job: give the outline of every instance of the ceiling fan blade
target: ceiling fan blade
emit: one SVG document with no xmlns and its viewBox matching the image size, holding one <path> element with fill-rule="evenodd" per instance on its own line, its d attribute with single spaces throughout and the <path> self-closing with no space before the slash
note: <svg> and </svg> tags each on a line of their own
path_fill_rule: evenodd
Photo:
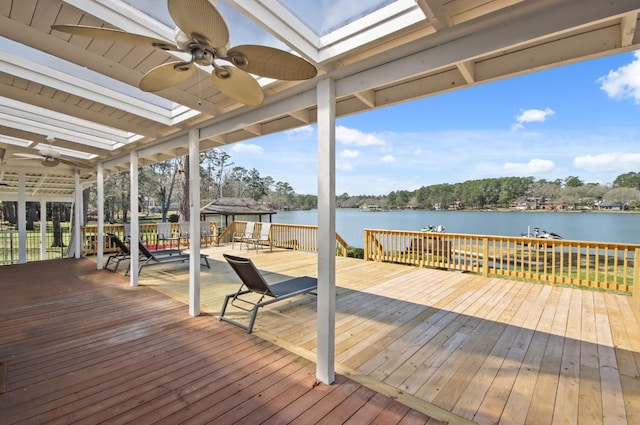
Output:
<svg viewBox="0 0 640 425">
<path fill-rule="evenodd" d="M 253 106 L 260 105 L 264 99 L 264 95 L 260 86 L 256 80 L 248 73 L 235 67 L 223 66 L 218 70 L 214 70 L 211 75 L 214 84 L 227 96 L 244 104 Z M 222 75 L 225 71 L 229 74 L 226 77 Z"/>
<path fill-rule="evenodd" d="M 34 154 L 20 153 L 13 153 L 13 157 L 14 156 L 20 159 L 37 159 L 39 160 L 43 158 L 43 156 Z"/>
<path fill-rule="evenodd" d="M 139 84 L 140 89 L 149 92 L 155 92 L 169 88 L 184 81 L 195 73 L 196 69 L 195 65 L 190 62 L 172 62 L 157 66 L 144 75 Z"/>
<path fill-rule="evenodd" d="M 213 48 L 220 48 L 225 46 L 228 42 L 229 38 L 229 34 L 227 26 L 224 20 L 215 7 L 207 0 L 168 0 L 168 10 L 174 22 L 184 33 L 198 41 L 204 42 L 206 40 Z"/>
<path fill-rule="evenodd" d="M 93 38 L 103 39 L 118 42 L 125 42 L 138 45 L 149 45 L 164 50 L 178 50 L 178 47 L 173 43 L 158 39 L 141 35 L 125 32 L 120 30 L 107 28 L 86 26 L 70 25 L 54 25 L 50 28 L 63 32 Z"/>
<path fill-rule="evenodd" d="M 317 75 L 317 70 L 314 65 L 302 58 L 282 50 L 265 46 L 253 45 L 240 45 L 232 48 L 228 51 L 227 55 L 233 64 L 247 72 L 257 75 L 282 80 L 303 80 L 312 78 Z"/>
<path fill-rule="evenodd" d="M 72 166 L 86 169 L 91 168 L 91 166 L 82 162 L 75 161 L 63 158 L 57 158 L 57 160 L 61 163 Z"/>
</svg>

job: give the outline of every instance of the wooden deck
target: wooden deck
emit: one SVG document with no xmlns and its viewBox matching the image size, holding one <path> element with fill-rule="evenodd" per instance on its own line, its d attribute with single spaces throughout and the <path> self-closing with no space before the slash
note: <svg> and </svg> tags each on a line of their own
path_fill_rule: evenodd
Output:
<svg viewBox="0 0 640 425">
<path fill-rule="evenodd" d="M 341 375 L 332 386 L 320 385 L 315 378 L 315 366 L 311 361 L 238 328 L 219 321 L 207 313 L 192 319 L 185 305 L 149 287 L 130 288 L 127 280 L 120 274 L 97 270 L 92 259 L 67 259 L 0 267 L 0 420 L 1 424 L 192 423 L 244 423 L 251 424 L 318 423 L 437 424 L 442 423 Z M 154 270 L 161 276 L 185 278 L 184 267 L 172 263 L 175 272 Z M 205 287 L 212 288 L 222 264 L 217 265 L 205 279 Z"/>
<path fill-rule="evenodd" d="M 640 424 L 640 327 L 631 310 L 628 296 L 602 292 L 499 279 L 483 278 L 475 275 L 337 258 L 336 355 L 338 371 L 378 392 L 395 398 L 404 404 L 443 421 L 464 424 Z M 316 336 L 315 302 L 312 296 L 300 296 L 265 308 L 259 313 L 253 333 L 309 360 L 315 360 Z M 271 282 L 285 277 L 316 274 L 317 258 L 315 254 L 287 251 L 239 251 L 237 244 L 233 253 L 250 256 Z M 218 314 L 224 295 L 235 290 L 239 281 L 221 257 L 221 252 L 232 252 L 231 245 L 202 250 L 212 256 L 212 270 L 202 270 L 202 309 L 212 315 Z M 140 282 L 183 301 L 187 299 L 187 269 L 181 268 L 145 270 Z M 238 312 L 236 318 L 240 320 L 247 314 Z"/>
</svg>

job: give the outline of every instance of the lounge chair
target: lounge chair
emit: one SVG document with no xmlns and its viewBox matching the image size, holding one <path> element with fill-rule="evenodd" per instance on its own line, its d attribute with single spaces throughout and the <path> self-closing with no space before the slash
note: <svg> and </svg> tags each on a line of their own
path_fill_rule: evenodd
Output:
<svg viewBox="0 0 640 425">
<path fill-rule="evenodd" d="M 254 237 L 254 232 L 255 222 L 247 222 L 244 231 L 238 232 L 234 232 L 232 236 L 232 248 L 235 248 L 235 242 L 239 242 L 242 249 L 242 243 L 246 243 L 249 239 Z"/>
<path fill-rule="evenodd" d="M 141 256 L 138 269 L 138 276 L 141 272 L 143 267 L 153 265 L 162 264 L 181 261 L 181 263 L 190 259 L 190 254 L 181 251 L 176 249 L 163 250 L 151 252 L 148 248 L 141 243 L 139 243 L 139 249 Z M 201 265 L 210 268 L 210 265 L 208 259 L 208 255 L 200 253 Z M 124 275 L 128 275 L 130 270 L 130 264 L 129 267 Z"/>
<path fill-rule="evenodd" d="M 271 234 L 271 223 L 261 223 L 261 227 L 258 236 L 254 237 L 247 238 L 247 245 L 252 244 L 255 246 L 256 250 L 260 247 L 263 247 L 266 242 L 272 251 Z"/>
<path fill-rule="evenodd" d="M 116 235 L 111 233 L 107 233 L 107 235 L 120 250 L 120 252 L 109 256 L 105 265 L 104 268 L 113 272 L 116 272 L 119 266 L 120 262 L 126 260 L 130 260 L 130 255 L 131 255 L 129 247 Z M 155 255 L 169 255 L 174 254 L 181 253 L 181 251 L 177 249 L 165 249 L 161 250 L 154 251 Z M 113 261 L 113 269 L 109 268 L 109 264 Z M 144 247 L 148 252 L 147 248 L 140 242 L 140 246 Z M 139 253 L 142 255 L 142 252 Z"/>
<path fill-rule="evenodd" d="M 119 248 L 119 252 L 111 255 L 107 258 L 107 262 L 105 263 L 104 268 L 111 271 L 115 273 L 119 266 L 120 262 L 130 259 L 130 250 L 122 240 L 116 235 L 111 233 L 107 233 L 107 235 L 115 245 Z M 109 266 L 113 261 L 113 269 L 109 268 Z"/>
<path fill-rule="evenodd" d="M 240 327 L 251 334 L 259 308 L 296 295 L 305 294 L 317 295 L 313 292 L 317 289 L 317 279 L 309 276 L 298 277 L 271 284 L 267 283 L 250 259 L 231 255 L 222 254 L 243 282 L 235 293 L 226 295 L 219 319 Z M 244 325 L 225 316 L 229 300 L 234 307 L 250 313 L 250 320 L 248 325 Z M 242 296 L 254 294 L 259 296 L 257 302 Z"/>
</svg>

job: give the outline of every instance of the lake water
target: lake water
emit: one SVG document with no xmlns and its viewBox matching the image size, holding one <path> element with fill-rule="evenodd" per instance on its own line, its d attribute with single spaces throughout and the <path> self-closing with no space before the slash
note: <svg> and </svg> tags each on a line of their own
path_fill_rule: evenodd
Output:
<svg viewBox="0 0 640 425">
<path fill-rule="evenodd" d="M 453 211 L 417 211 L 413 210 L 382 212 L 370 212 L 353 209 L 337 209 L 336 214 L 336 230 L 351 246 L 362 247 L 364 238 L 363 229 L 418 230 L 428 225 L 444 225 L 447 232 L 456 233 L 509 236 L 518 236 L 536 227 L 547 231 L 556 233 L 566 239 L 576 240 L 640 244 L 640 213 L 619 213 L 589 212 L 583 213 L 551 212 L 497 212 L 493 211 L 481 212 Z M 309 211 L 282 211 L 273 216 L 273 222 L 294 224 L 317 225 L 317 210 Z"/>
</svg>

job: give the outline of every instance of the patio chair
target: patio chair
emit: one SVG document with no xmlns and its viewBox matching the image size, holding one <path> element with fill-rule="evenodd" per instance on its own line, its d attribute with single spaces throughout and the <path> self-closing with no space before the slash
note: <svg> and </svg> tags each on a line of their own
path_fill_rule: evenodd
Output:
<svg viewBox="0 0 640 425">
<path fill-rule="evenodd" d="M 211 229 L 211 222 L 209 221 L 201 221 L 200 223 L 200 227 L 201 239 L 204 243 L 205 248 L 209 244 L 213 244 L 214 240 L 216 239 L 216 235 L 214 235 L 214 233 Z"/>
<path fill-rule="evenodd" d="M 242 243 L 247 243 L 248 239 L 253 237 L 254 233 L 255 222 L 248 221 L 246 224 L 244 231 L 240 232 L 234 232 L 232 236 L 232 249 L 236 248 L 235 247 L 235 242 L 240 242 L 240 248 L 242 248 Z"/>
<path fill-rule="evenodd" d="M 161 242 L 164 249 L 165 243 L 168 243 L 170 249 L 175 241 L 177 245 L 177 248 L 179 248 L 179 238 L 173 237 L 172 232 L 172 227 L 171 223 L 165 222 L 157 223 L 157 229 L 156 246 L 156 250 Z"/>
<path fill-rule="evenodd" d="M 258 236 L 254 237 L 249 237 L 247 241 L 247 245 L 252 244 L 254 245 L 256 250 L 260 247 L 263 247 L 266 241 L 271 251 L 272 250 L 271 233 L 271 223 L 261 223 L 261 227 Z"/>
<path fill-rule="evenodd" d="M 184 222 L 179 223 L 179 234 L 178 247 L 179 247 L 182 240 L 186 240 L 186 246 L 190 246 L 190 224 L 189 220 Z"/>
<path fill-rule="evenodd" d="M 151 252 L 146 246 L 139 242 L 139 249 L 141 256 L 141 261 L 139 262 L 138 275 L 141 273 L 143 267 L 174 262 L 183 262 L 190 259 L 190 253 L 185 253 L 178 249 L 170 249 Z M 201 265 L 211 269 L 207 254 L 200 254 Z M 128 275 L 130 271 L 130 264 L 125 274 Z"/>
<path fill-rule="evenodd" d="M 239 277 L 242 283 L 236 292 L 225 296 L 219 319 L 240 327 L 250 333 L 252 332 L 259 308 L 301 294 L 307 294 L 318 295 L 314 292 L 317 288 L 317 278 L 306 276 L 288 279 L 277 283 L 269 284 L 263 277 L 250 259 L 231 255 L 223 254 L 224 257 Z M 249 325 L 245 325 L 224 316 L 229 302 L 236 308 L 250 313 Z M 253 294 L 258 296 L 257 302 L 245 295 Z"/>
</svg>

